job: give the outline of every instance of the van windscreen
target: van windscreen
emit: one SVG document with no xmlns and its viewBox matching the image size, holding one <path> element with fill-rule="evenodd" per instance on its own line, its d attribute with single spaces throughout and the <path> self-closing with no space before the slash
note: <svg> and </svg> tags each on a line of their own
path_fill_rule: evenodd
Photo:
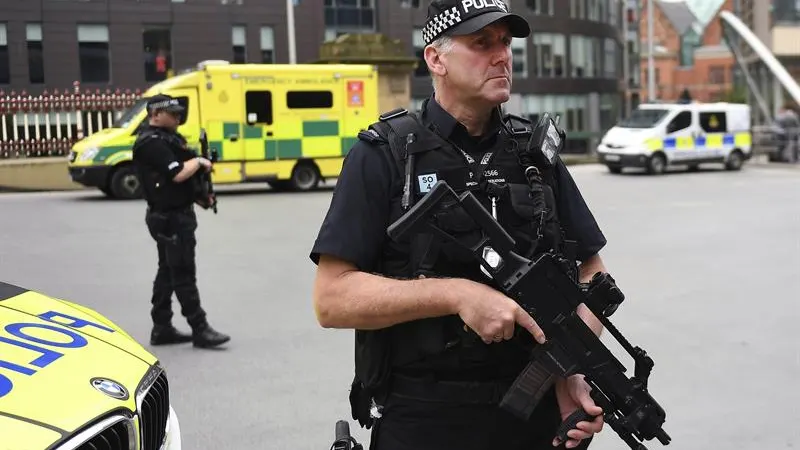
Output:
<svg viewBox="0 0 800 450">
<path fill-rule="evenodd" d="M 650 128 L 654 126 L 667 114 L 668 110 L 664 109 L 635 109 L 628 118 L 623 119 L 619 122 L 618 126 L 626 128 Z"/>
<path fill-rule="evenodd" d="M 113 128 L 126 128 L 135 117 L 144 109 L 146 105 L 147 99 L 140 99 L 135 103 L 120 116 L 112 125 Z"/>
</svg>

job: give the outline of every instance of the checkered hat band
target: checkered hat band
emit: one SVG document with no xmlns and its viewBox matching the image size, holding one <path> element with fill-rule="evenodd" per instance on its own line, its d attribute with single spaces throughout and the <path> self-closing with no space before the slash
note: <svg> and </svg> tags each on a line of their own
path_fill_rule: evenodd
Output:
<svg viewBox="0 0 800 450">
<path fill-rule="evenodd" d="M 172 106 L 178 106 L 179 102 L 175 99 L 170 99 L 172 100 L 166 100 L 159 102 L 151 104 L 149 107 L 151 110 L 155 110 L 165 108 Z"/>
<path fill-rule="evenodd" d="M 444 32 L 462 21 L 461 13 L 457 7 L 453 7 L 440 13 L 429 21 L 422 30 L 422 35 L 425 45 L 430 44 Z"/>
</svg>

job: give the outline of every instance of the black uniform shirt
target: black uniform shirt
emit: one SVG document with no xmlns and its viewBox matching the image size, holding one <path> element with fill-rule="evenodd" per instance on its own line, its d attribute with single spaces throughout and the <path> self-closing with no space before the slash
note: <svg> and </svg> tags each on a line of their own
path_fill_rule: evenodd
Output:
<svg viewBox="0 0 800 450">
<path fill-rule="evenodd" d="M 176 183 L 173 179 L 182 169 L 184 162 L 194 157 L 193 153 L 186 148 L 186 140 L 177 133 L 168 130 L 149 127 L 143 131 L 157 131 L 152 136 L 144 137 L 144 141 L 134 149 L 133 158 L 142 181 L 145 199 L 151 208 L 158 211 L 166 211 L 184 208 L 193 204 L 194 200 L 194 190 L 191 178 L 180 183 Z"/>
<path fill-rule="evenodd" d="M 360 271 L 375 272 L 381 253 L 381 248 L 388 239 L 386 230 L 390 223 L 390 201 L 398 184 L 403 184 L 390 164 L 394 164 L 385 151 L 359 139 L 348 153 L 333 193 L 331 202 L 311 251 L 310 258 L 316 265 L 321 254 L 328 254 L 353 263 Z M 607 242 L 597 223 L 565 165 L 559 159 L 554 172 L 558 188 L 557 196 L 559 217 L 567 238 L 578 242 L 577 259 L 583 261 L 600 251 Z M 482 137 L 470 137 L 465 127 L 448 113 L 431 97 L 426 103 L 421 119 L 424 125 L 433 124 L 439 133 L 468 153 L 474 154 L 478 149 L 490 147 L 497 136 L 499 117 L 494 117 L 488 133 Z"/>
</svg>

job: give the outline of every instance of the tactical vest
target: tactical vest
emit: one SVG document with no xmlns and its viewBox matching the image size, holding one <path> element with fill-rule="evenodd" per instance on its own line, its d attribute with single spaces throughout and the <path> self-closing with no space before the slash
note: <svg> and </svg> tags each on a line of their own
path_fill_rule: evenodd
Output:
<svg viewBox="0 0 800 450">
<path fill-rule="evenodd" d="M 551 172 L 531 166 L 524 157 L 532 135 L 532 122 L 513 115 L 504 116 L 502 130 L 493 147 L 483 155 L 472 156 L 424 126 L 413 114 L 401 108 L 380 116 L 380 120 L 359 134 L 359 138 L 378 146 L 391 155 L 399 182 L 394 187 L 390 223 L 398 219 L 439 180 L 445 180 L 458 193 L 470 190 L 516 241 L 518 253 L 528 258 L 549 250 L 567 254 L 573 251 L 564 248 L 563 235 L 556 208 L 555 179 Z M 452 372 L 504 358 L 522 360 L 531 347 L 522 348 L 510 342 L 490 346 L 465 339 L 464 324 L 457 315 L 403 323 L 383 330 L 356 330 L 356 376 L 350 393 L 354 417 L 369 427 L 369 419 L 365 416 L 365 401 L 380 390 L 392 371 L 425 370 Z M 377 271 L 390 278 L 410 279 L 420 277 L 462 277 L 492 285 L 492 281 L 482 274 L 478 263 L 471 254 L 423 232 L 402 243 L 387 241 Z M 437 226 L 468 243 L 480 237 L 477 224 L 459 209 L 437 213 Z"/>
<path fill-rule="evenodd" d="M 186 147 L 185 142 L 178 134 L 170 133 L 156 127 L 152 126 L 138 134 L 137 138 L 132 147 L 135 156 L 137 149 L 152 139 L 162 139 L 167 143 L 173 152 L 177 160 L 185 161 L 190 159 L 195 156 L 194 152 Z M 136 164 L 137 168 L 137 172 L 142 183 L 145 198 L 152 199 L 159 195 L 164 195 L 163 191 L 170 180 L 165 179 L 160 173 L 154 170 L 149 170 L 140 164 Z M 198 176 L 193 176 L 191 180 L 187 181 L 186 187 L 177 187 L 178 190 L 186 189 L 191 191 L 193 197 L 197 197 L 200 192 L 200 186 Z"/>
</svg>

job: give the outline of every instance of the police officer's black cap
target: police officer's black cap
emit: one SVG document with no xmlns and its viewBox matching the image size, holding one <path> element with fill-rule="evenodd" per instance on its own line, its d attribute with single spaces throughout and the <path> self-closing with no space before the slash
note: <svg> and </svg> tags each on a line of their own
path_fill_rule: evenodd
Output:
<svg viewBox="0 0 800 450">
<path fill-rule="evenodd" d="M 422 32 L 424 42 L 426 46 L 443 35 L 451 36 L 471 34 L 491 24 L 501 20 L 505 21 L 509 27 L 512 37 L 523 38 L 528 37 L 531 31 L 530 26 L 524 18 L 516 14 L 510 13 L 508 6 L 501 0 L 433 0 L 429 6 L 426 22 Z"/>
<path fill-rule="evenodd" d="M 163 111 L 180 113 L 184 111 L 184 107 L 180 105 L 177 99 L 171 96 L 164 94 L 158 94 L 148 99 L 147 104 L 147 108 L 150 113 L 153 113 L 157 111 Z"/>
</svg>

